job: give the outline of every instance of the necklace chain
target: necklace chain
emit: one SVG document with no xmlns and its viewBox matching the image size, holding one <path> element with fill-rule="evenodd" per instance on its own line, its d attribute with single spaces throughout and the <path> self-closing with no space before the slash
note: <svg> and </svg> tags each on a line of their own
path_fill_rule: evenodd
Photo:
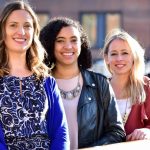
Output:
<svg viewBox="0 0 150 150">
<path fill-rule="evenodd" d="M 79 73 L 77 85 L 74 89 L 69 91 L 65 91 L 59 88 L 61 96 L 63 99 L 71 100 L 78 96 L 80 94 L 81 90 L 81 86 L 79 81 L 80 77 L 80 75 Z"/>
<path fill-rule="evenodd" d="M 124 126 L 128 118 L 129 113 L 127 113 L 128 102 L 128 98 L 126 102 L 125 111 L 122 119 Z"/>
</svg>

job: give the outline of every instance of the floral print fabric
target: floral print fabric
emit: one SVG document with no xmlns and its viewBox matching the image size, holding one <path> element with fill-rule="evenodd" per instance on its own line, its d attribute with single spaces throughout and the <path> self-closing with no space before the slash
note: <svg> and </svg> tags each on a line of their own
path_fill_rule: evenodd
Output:
<svg viewBox="0 0 150 150">
<path fill-rule="evenodd" d="M 22 78 L 11 76 L 5 76 L 0 78 L 0 121 L 3 129 L 6 142 L 8 146 L 8 149 L 19 150 L 25 150 L 30 149 L 35 150 L 45 150 L 49 149 L 50 141 L 48 137 L 47 129 L 46 116 L 48 109 L 48 101 L 44 88 L 44 79 L 42 80 L 37 80 L 35 76 L 33 75 L 31 76 Z"/>
</svg>

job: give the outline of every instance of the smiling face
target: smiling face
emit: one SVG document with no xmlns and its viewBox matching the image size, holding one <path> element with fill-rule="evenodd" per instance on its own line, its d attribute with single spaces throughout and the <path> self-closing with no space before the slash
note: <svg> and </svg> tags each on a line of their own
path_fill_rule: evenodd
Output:
<svg viewBox="0 0 150 150">
<path fill-rule="evenodd" d="M 33 26 L 33 20 L 31 16 L 27 11 L 23 10 L 14 10 L 7 19 L 5 27 L 5 42 L 6 48 L 8 52 L 8 53 L 13 52 L 21 53 L 26 52 L 26 51 L 31 45 L 33 38 L 34 29 Z"/>
<path fill-rule="evenodd" d="M 113 40 L 110 44 L 108 48 L 108 53 L 109 54 L 105 55 L 105 60 L 110 69 L 112 73 L 112 74 L 116 74 L 118 75 L 123 74 L 127 74 L 129 75 L 131 70 L 133 66 L 133 56 L 130 48 L 127 42 L 123 40 L 119 39 L 114 39 L 116 40 Z"/>
<path fill-rule="evenodd" d="M 77 28 L 76 28 L 72 26 L 67 26 L 69 27 L 63 27 L 60 31 L 56 38 L 55 44 L 55 48 L 54 52 L 56 59 L 56 65 L 78 65 L 78 61 L 77 61 L 81 51 L 81 45 L 80 34 Z"/>
</svg>

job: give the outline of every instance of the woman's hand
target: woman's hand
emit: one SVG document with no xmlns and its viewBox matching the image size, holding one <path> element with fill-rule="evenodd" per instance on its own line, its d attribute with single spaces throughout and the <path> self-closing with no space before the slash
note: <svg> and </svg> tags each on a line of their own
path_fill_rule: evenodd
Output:
<svg viewBox="0 0 150 150">
<path fill-rule="evenodd" d="M 141 140 L 145 140 L 150 139 L 150 129 L 146 128 L 142 128 L 140 129 L 135 129 L 131 134 L 127 135 L 126 140 L 128 141 Z"/>
</svg>

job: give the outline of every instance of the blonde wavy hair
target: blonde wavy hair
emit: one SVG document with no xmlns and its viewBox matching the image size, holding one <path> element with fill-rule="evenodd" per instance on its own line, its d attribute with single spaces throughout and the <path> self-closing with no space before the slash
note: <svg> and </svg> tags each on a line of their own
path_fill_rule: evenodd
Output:
<svg viewBox="0 0 150 150">
<path fill-rule="evenodd" d="M 27 51 L 26 56 L 26 62 L 29 70 L 31 70 L 38 78 L 46 76 L 50 75 L 49 74 L 49 69 L 43 62 L 46 52 L 42 46 L 39 40 L 39 36 L 40 30 L 39 26 L 38 19 L 35 13 L 31 7 L 27 2 L 20 1 L 16 1 L 14 2 L 8 3 L 4 8 L 1 14 L 0 19 L 0 75 L 1 77 L 7 74 L 9 74 L 9 69 L 8 62 L 9 60 L 8 55 L 6 51 L 5 44 L 4 40 L 6 35 L 5 31 L 5 27 L 7 19 L 12 12 L 16 10 L 24 10 L 26 11 L 32 16 L 33 20 L 34 32 L 33 39 L 32 43 L 30 47 Z"/>
<path fill-rule="evenodd" d="M 105 55 L 108 55 L 109 47 L 110 43 L 116 39 L 120 39 L 127 42 L 131 49 L 131 50 L 133 57 L 133 67 L 131 70 L 131 71 L 128 83 L 126 88 L 127 90 L 128 96 L 132 97 L 131 98 L 131 103 L 133 104 L 137 103 L 141 103 L 145 101 L 146 97 L 145 91 L 144 88 L 144 80 L 145 66 L 144 55 L 145 51 L 136 39 L 132 37 L 126 32 L 120 29 L 115 29 L 108 33 L 108 34 L 105 39 L 105 43 L 103 49 L 103 54 L 105 59 Z M 112 72 L 108 64 L 106 62 L 106 65 L 110 73 L 112 74 Z"/>
</svg>

